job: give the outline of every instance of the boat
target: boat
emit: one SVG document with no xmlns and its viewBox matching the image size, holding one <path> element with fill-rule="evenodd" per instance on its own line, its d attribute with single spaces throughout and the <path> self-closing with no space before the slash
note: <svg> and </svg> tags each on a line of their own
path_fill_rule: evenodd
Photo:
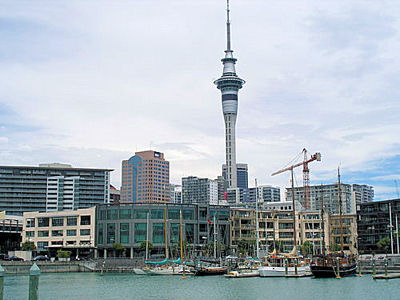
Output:
<svg viewBox="0 0 400 300">
<path fill-rule="evenodd" d="M 338 167 L 338 189 L 339 201 L 338 205 L 339 211 L 340 237 L 341 242 L 340 247 L 340 251 L 337 252 L 325 253 L 325 247 L 323 247 L 323 252 L 321 255 L 313 256 L 311 266 L 310 264 L 310 269 L 314 277 L 319 278 L 333 277 L 340 278 L 344 276 L 350 276 L 355 274 L 357 270 L 357 256 L 353 254 L 345 254 L 344 249 L 343 223 L 342 216 L 342 205 L 341 190 L 340 171 Z M 322 201 L 321 208 L 321 215 L 323 216 L 324 210 L 323 212 L 324 206 Z M 323 243 L 325 246 L 325 237 Z"/>
<path fill-rule="evenodd" d="M 347 255 L 337 254 L 330 254 L 326 255 L 314 256 L 310 268 L 313 276 L 319 278 L 334 277 L 338 278 L 341 277 L 354 275 L 357 271 L 357 258 L 353 255 L 345 256 Z"/>
<path fill-rule="evenodd" d="M 271 255 L 265 258 L 265 263 L 258 269 L 260 277 L 300 277 L 311 276 L 310 268 L 302 262 L 302 258 L 300 257 L 289 256 L 281 255 Z"/>
<path fill-rule="evenodd" d="M 227 273 L 227 268 L 225 267 L 215 266 L 211 266 L 209 267 L 199 267 L 195 268 L 195 276 L 201 276 L 218 275 L 223 275 Z"/>
<path fill-rule="evenodd" d="M 259 271 L 257 270 L 251 270 L 247 269 L 249 270 L 237 270 L 231 271 L 223 275 L 227 278 L 237 278 L 254 277 L 259 277 Z"/>
</svg>

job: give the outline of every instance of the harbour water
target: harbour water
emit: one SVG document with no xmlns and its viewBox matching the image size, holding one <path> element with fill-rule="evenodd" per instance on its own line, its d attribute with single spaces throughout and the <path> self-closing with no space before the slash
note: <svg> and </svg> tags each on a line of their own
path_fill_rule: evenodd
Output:
<svg viewBox="0 0 400 300">
<path fill-rule="evenodd" d="M 102 276 L 97 273 L 47 273 L 40 275 L 39 294 L 39 299 L 72 299 L 76 300 L 103 299 L 223 299 L 272 299 L 309 300 L 313 299 L 334 300 L 343 299 L 400 300 L 400 279 L 388 280 L 373 280 L 369 274 L 363 277 L 349 277 L 341 279 L 285 278 L 250 278 L 228 279 L 221 276 L 197 277 L 190 277 L 182 280 L 179 276 L 145 276 L 126 274 L 106 274 Z M 28 276 L 9 276 L 5 277 L 4 287 L 5 299 L 10 300 L 28 299 Z"/>
</svg>

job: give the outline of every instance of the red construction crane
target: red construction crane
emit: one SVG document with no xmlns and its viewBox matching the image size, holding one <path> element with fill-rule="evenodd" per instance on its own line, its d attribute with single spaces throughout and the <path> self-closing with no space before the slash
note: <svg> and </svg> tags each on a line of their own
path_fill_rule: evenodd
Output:
<svg viewBox="0 0 400 300">
<path fill-rule="evenodd" d="M 308 163 L 309 163 L 316 160 L 317 161 L 321 161 L 321 155 L 320 153 L 316 153 L 313 155 L 308 160 L 307 155 L 307 151 L 304 147 L 303 151 L 304 157 L 303 161 L 276 172 L 272 174 L 272 176 L 288 171 L 292 170 L 297 167 L 302 166 L 303 166 L 303 175 L 304 197 L 304 208 L 306 209 L 310 209 L 310 198 L 309 177 L 309 172 Z"/>
</svg>

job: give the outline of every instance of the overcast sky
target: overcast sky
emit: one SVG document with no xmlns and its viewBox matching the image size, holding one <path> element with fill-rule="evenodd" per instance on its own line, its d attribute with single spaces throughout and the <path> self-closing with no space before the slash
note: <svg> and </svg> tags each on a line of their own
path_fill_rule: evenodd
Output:
<svg viewBox="0 0 400 300">
<path fill-rule="evenodd" d="M 151 149 L 163 152 L 170 163 L 171 183 L 180 183 L 181 177 L 190 175 L 213 178 L 219 175 L 224 158 L 224 127 L 220 93 L 212 82 L 222 74 L 221 60 L 225 46 L 225 0 L 171 1 L 118 1 L 0 1 L 0 165 L 35 165 L 46 162 L 60 162 L 79 167 L 98 167 L 113 168 L 112 183 L 119 187 L 121 162 L 139 151 Z M 284 167 L 306 147 L 311 153 L 322 152 L 322 162 L 310 163 L 311 184 L 336 182 L 336 168 L 340 164 L 344 183 L 362 183 L 375 185 L 376 199 L 397 198 L 395 179 L 400 184 L 400 7 L 397 1 L 373 1 L 231 0 L 232 44 L 237 61 L 237 74 L 247 81 L 240 93 L 237 127 L 237 161 L 249 163 L 249 182 L 252 186 L 255 178 L 261 183 L 285 187 L 288 183 L 288 172 L 271 178 L 271 173 Z M 302 184 L 301 167 L 296 174 L 297 184 Z"/>
</svg>

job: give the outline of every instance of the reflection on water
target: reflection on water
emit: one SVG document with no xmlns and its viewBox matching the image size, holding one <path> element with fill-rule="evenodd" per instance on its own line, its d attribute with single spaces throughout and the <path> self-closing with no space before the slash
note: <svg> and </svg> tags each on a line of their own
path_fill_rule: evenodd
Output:
<svg viewBox="0 0 400 300">
<path fill-rule="evenodd" d="M 82 299 L 86 300 L 91 299 L 235 299 L 273 299 L 308 300 L 312 299 L 335 300 L 361 299 L 365 300 L 400 299 L 399 288 L 400 280 L 380 281 L 375 281 L 368 275 L 362 278 L 354 277 L 339 279 L 289 278 L 249 278 L 227 279 L 222 276 L 200 277 L 191 277 L 182 280 L 179 276 L 145 276 L 126 274 L 106 274 L 102 276 L 96 273 L 48 273 L 40 275 L 39 295 L 41 300 L 46 299 Z M 5 276 L 4 299 L 17 300 L 28 298 L 28 276 L 9 276 Z"/>
</svg>

